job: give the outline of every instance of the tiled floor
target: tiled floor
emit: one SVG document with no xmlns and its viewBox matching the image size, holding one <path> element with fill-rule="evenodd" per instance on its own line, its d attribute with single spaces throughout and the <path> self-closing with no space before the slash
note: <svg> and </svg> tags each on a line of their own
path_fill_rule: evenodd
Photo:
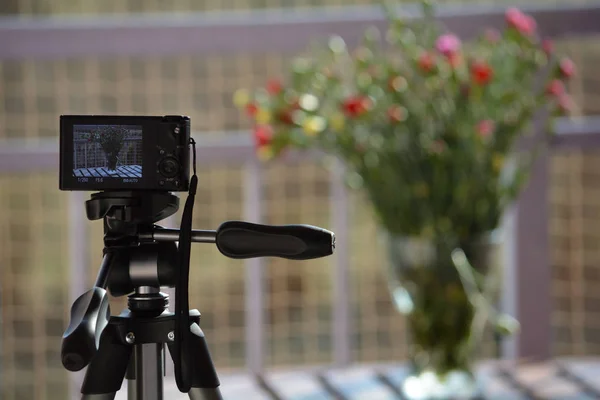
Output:
<svg viewBox="0 0 600 400">
<path fill-rule="evenodd" d="M 273 371 L 268 373 L 261 379 L 241 374 L 221 374 L 221 390 L 225 400 L 389 400 L 402 399 L 399 387 L 405 372 L 404 367 L 391 365 L 382 366 L 358 366 L 342 369 L 324 369 L 289 371 Z M 497 400 L 521 400 L 537 399 L 568 400 L 587 400 L 600 399 L 600 359 L 562 359 L 551 362 L 530 364 L 490 363 L 482 364 L 479 369 L 479 377 L 486 391 L 484 399 Z M 172 377 L 166 377 L 164 399 L 174 400 L 187 399 L 187 395 L 179 393 Z M 115 399 L 127 400 L 125 385 Z"/>
</svg>

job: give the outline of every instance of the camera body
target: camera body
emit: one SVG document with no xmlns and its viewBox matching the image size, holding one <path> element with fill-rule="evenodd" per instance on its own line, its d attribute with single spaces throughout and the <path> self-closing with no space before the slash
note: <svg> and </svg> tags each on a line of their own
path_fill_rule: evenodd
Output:
<svg viewBox="0 0 600 400">
<path fill-rule="evenodd" d="M 132 116 L 62 115 L 60 119 L 60 173 L 59 186 L 60 190 L 102 191 L 107 190 L 149 191 L 187 191 L 189 187 L 190 173 L 190 119 L 186 116 Z"/>
</svg>

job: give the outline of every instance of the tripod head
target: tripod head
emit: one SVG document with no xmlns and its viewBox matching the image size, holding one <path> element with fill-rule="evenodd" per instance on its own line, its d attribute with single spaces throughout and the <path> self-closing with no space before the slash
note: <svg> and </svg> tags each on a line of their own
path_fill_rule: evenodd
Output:
<svg viewBox="0 0 600 400">
<path fill-rule="evenodd" d="M 86 211 L 88 219 L 93 220 L 104 219 L 105 227 L 105 234 L 121 232 L 128 233 L 133 229 L 140 226 L 147 226 L 164 219 L 176 213 L 179 207 L 179 198 L 171 193 L 157 192 L 114 191 L 112 192 L 100 192 L 91 195 L 91 199 L 86 202 Z"/>
<path fill-rule="evenodd" d="M 185 321 L 176 325 L 188 327 L 187 278 L 181 280 L 181 251 L 175 242 L 183 240 L 179 229 L 167 229 L 155 224 L 178 211 L 179 198 L 167 192 L 145 192 L 115 191 L 92 194 L 91 199 L 85 203 L 88 220 L 104 219 L 104 242 L 103 259 L 94 287 L 76 300 L 72 306 L 70 324 L 63 336 L 61 355 L 64 367 L 71 371 L 81 370 L 91 362 L 97 352 L 102 334 L 111 319 L 107 288 L 114 297 L 129 294 L 128 310 L 134 318 L 155 318 L 167 312 L 169 302 L 166 294 L 160 292 L 160 287 L 176 287 L 176 304 L 183 304 L 183 312 L 177 314 L 176 319 L 185 314 Z M 308 225 L 269 226 L 240 221 L 226 221 L 215 230 L 191 230 L 190 242 L 203 243 L 214 243 L 223 255 L 236 259 L 259 257 L 279 257 L 297 260 L 312 259 L 331 255 L 335 247 L 335 237 L 333 233 L 324 229 Z"/>
</svg>

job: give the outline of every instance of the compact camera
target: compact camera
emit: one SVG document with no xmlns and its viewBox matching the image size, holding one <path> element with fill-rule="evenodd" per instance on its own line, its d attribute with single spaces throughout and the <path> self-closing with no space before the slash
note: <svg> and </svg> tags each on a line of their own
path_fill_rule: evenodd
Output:
<svg viewBox="0 0 600 400">
<path fill-rule="evenodd" d="M 190 176 L 190 118 L 186 116 L 134 116 L 64 115 L 60 117 L 60 172 L 59 189 L 66 190 L 97 191 L 101 190 L 188 191 Z"/>
</svg>

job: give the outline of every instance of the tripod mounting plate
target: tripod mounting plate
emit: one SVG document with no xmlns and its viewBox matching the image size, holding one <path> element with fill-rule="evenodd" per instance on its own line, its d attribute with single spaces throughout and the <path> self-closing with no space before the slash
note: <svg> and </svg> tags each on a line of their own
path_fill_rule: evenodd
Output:
<svg viewBox="0 0 600 400">
<path fill-rule="evenodd" d="M 119 333 L 116 337 L 122 345 L 154 343 L 171 343 L 173 340 L 169 338 L 169 333 L 173 332 L 175 328 L 175 314 L 166 310 L 159 317 L 140 317 L 128 310 L 124 310 L 120 315 L 111 317 L 110 324 L 113 324 Z M 198 310 L 193 309 L 189 311 L 190 325 L 194 323 L 199 325 L 201 315 Z M 128 341 L 126 338 L 128 333 L 133 333 L 135 338 L 135 342 Z"/>
<path fill-rule="evenodd" d="M 121 221 L 130 224 L 151 224 L 166 218 L 176 213 L 179 207 L 179 198 L 171 193 L 167 192 L 129 191 L 106 191 L 92 194 L 90 200 L 86 201 L 86 211 L 88 220 L 108 219 Z"/>
</svg>

